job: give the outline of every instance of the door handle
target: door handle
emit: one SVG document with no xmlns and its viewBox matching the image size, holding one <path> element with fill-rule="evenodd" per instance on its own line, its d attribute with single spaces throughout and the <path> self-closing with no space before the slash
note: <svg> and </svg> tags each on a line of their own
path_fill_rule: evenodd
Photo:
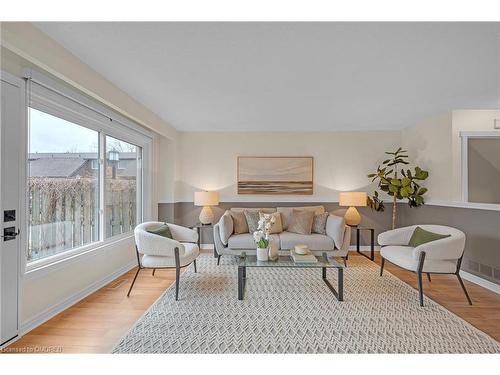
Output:
<svg viewBox="0 0 500 375">
<path fill-rule="evenodd" d="M 20 233 L 20 232 L 19 228 L 16 233 L 15 228 L 16 227 L 7 227 L 9 228 L 4 228 L 3 233 L 3 235 L 0 235 L 0 237 L 2 237 L 4 241 L 7 241 L 15 239 Z"/>
</svg>

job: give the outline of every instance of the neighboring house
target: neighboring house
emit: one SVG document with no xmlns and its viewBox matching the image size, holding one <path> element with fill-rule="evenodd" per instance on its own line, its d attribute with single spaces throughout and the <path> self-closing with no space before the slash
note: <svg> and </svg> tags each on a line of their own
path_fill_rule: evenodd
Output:
<svg viewBox="0 0 500 375">
<path fill-rule="evenodd" d="M 36 177 L 63 178 L 70 178 L 91 177 L 96 176 L 98 169 L 97 153 L 29 153 L 29 177 Z M 133 152 L 121 152 L 119 160 L 116 165 L 116 176 L 120 178 L 134 178 L 137 174 L 137 154 Z M 108 161 L 107 176 L 111 178 L 112 174 L 113 162 Z"/>
</svg>

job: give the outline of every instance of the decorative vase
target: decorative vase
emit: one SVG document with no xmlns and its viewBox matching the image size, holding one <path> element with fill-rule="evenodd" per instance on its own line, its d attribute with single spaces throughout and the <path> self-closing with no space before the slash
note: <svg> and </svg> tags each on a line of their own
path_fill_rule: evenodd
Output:
<svg viewBox="0 0 500 375">
<path fill-rule="evenodd" d="M 274 261 L 278 259 L 279 257 L 279 250 L 278 246 L 276 242 L 271 240 L 269 244 L 269 253 L 268 251 L 269 260 Z"/>
<path fill-rule="evenodd" d="M 268 249 L 266 248 L 257 248 L 256 252 L 257 254 L 257 260 L 260 261 L 268 261 Z"/>
</svg>

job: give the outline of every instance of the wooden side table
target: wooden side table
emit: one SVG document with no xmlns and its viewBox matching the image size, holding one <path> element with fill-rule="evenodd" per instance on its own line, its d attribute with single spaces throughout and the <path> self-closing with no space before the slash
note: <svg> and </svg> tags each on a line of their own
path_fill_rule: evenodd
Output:
<svg viewBox="0 0 500 375">
<path fill-rule="evenodd" d="M 194 229 L 196 229 L 198 234 L 198 241 L 197 243 L 200 250 L 201 252 L 201 242 L 202 232 L 202 228 L 213 228 L 213 224 L 203 224 L 199 222 L 189 228 Z M 214 246 L 214 258 L 216 258 L 219 256 L 218 255 L 215 248 L 215 243 Z"/>
<path fill-rule="evenodd" d="M 373 228 L 356 226 L 356 250 L 360 255 L 364 256 L 372 261 L 374 261 L 375 234 L 375 229 Z M 370 252 L 370 256 L 368 256 L 360 251 L 360 232 L 363 230 L 369 230 L 371 234 L 371 245 L 370 243 L 371 248 Z"/>
</svg>

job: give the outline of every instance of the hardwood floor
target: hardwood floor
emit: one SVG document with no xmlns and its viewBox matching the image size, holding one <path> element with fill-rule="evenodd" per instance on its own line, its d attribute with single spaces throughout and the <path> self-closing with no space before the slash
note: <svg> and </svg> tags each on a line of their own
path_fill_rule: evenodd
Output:
<svg viewBox="0 0 500 375">
<path fill-rule="evenodd" d="M 109 353 L 113 347 L 135 322 L 160 295 L 169 286 L 175 282 L 175 270 L 157 270 L 154 278 L 150 270 L 141 271 L 130 298 L 125 297 L 136 270 L 134 269 L 104 287 L 35 329 L 8 347 L 9 351 L 31 347 L 53 347 L 54 351 L 66 353 L 74 352 L 83 353 Z M 424 277 L 424 293 L 446 308 L 496 339 L 500 341 L 500 295 L 466 281 L 465 283 L 473 302 L 473 306 L 469 306 L 455 276 L 449 275 L 433 275 L 431 283 Z M 417 279 L 414 274 L 403 270 L 387 262 L 385 269 L 415 288 Z M 360 256 L 354 253 L 350 258 Z M 182 295 L 182 277 L 180 294 Z M 379 262 L 378 254 L 375 262 Z M 209 253 L 201 256 L 211 256 Z M 414 303 L 418 303 L 417 296 Z"/>
</svg>

